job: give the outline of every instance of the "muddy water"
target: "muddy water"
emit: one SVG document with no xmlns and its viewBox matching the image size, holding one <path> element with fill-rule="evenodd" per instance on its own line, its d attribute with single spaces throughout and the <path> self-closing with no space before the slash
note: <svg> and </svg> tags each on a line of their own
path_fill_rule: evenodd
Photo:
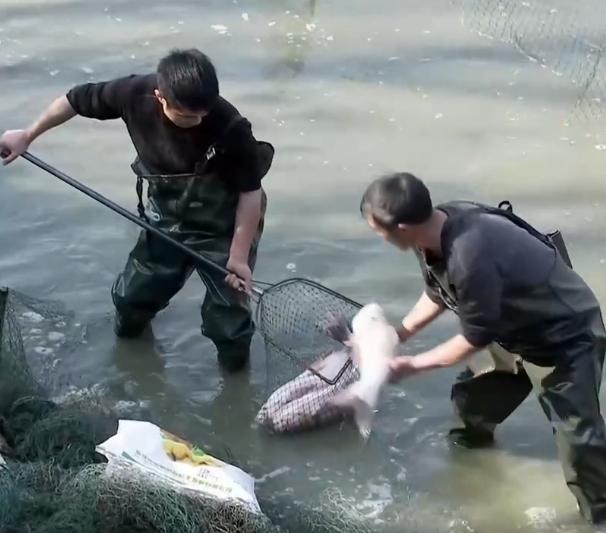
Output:
<svg viewBox="0 0 606 533">
<path fill-rule="evenodd" d="M 407 169 L 426 179 L 437 201 L 461 197 L 495 203 L 507 197 L 521 214 L 545 230 L 561 228 L 576 267 L 606 302 L 603 196 L 604 125 L 573 112 L 579 88 L 532 62 L 511 46 L 478 36 L 461 23 L 461 6 L 440 0 L 363 2 L 307 1 L 148 1 L 140 5 L 124 1 L 2 0 L 0 7 L 0 129 L 21 127 L 33 119 L 48 102 L 77 83 L 149 71 L 169 48 L 196 46 L 211 55 L 219 71 L 222 93 L 252 121 L 256 137 L 272 141 L 277 150 L 274 166 L 265 181 L 270 203 L 256 275 L 271 282 L 294 275 L 313 278 L 361 302 L 376 298 L 396 320 L 413 304 L 422 287 L 413 257 L 397 253 L 372 236 L 358 216 L 358 199 L 368 181 L 382 172 Z M 400 531 L 590 531 L 577 518 L 574 501 L 564 485 L 549 427 L 533 397 L 528 399 L 500 430 L 497 448 L 474 452 L 449 448 L 444 438 L 450 424 L 449 387 L 459 369 L 444 370 L 391 388 L 378 418 L 376 438 L 363 448 L 351 427 L 335 428 L 290 439 L 270 437 L 251 424 L 264 395 L 265 363 L 262 344 L 256 342 L 251 375 L 224 379 L 218 370 L 210 344 L 199 335 L 199 307 L 204 289 L 194 277 L 153 323 L 153 332 L 138 341 L 119 342 L 112 336 L 110 287 L 136 238 L 137 228 L 21 160 L 0 173 L 0 282 L 37 297 L 62 300 L 88 327 L 87 344 L 62 361 L 65 385 L 94 387 L 177 433 L 201 441 L 223 442 L 260 479 L 259 489 L 310 502 L 326 487 L 337 487 L 382 528 Z M 36 141 L 32 152 L 134 210 L 134 179 L 128 166 L 134 153 L 122 124 L 78 119 Z M 414 354 L 457 331 L 453 317 L 445 317 L 411 344 Z"/>
</svg>

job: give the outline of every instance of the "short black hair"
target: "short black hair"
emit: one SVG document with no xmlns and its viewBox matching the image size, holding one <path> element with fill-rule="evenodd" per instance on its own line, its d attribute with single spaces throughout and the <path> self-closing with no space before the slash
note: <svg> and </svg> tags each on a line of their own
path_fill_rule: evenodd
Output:
<svg viewBox="0 0 606 533">
<path fill-rule="evenodd" d="M 158 88 L 170 106 L 179 107 L 192 111 L 209 110 L 216 100 L 219 94 L 219 85 L 215 68 L 210 59 L 203 53 L 196 49 L 183 50 L 175 49 L 159 61 L 157 69 Z"/>
<path fill-rule="evenodd" d="M 427 221 L 432 216 L 433 206 L 429 191 L 420 179 L 409 173 L 394 173 L 377 178 L 368 186 L 361 200 L 360 211 L 365 218 L 371 215 L 381 226 L 392 228 L 400 224 L 419 224 Z"/>
</svg>

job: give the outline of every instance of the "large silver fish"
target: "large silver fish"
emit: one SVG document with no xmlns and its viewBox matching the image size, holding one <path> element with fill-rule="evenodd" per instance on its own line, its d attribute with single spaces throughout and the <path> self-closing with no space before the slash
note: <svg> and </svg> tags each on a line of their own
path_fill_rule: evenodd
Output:
<svg viewBox="0 0 606 533">
<path fill-rule="evenodd" d="M 375 412 L 383 386 L 388 382 L 391 373 L 390 366 L 391 360 L 396 354 L 400 341 L 396 330 L 388 321 L 381 306 L 375 303 L 371 303 L 364 306 L 354 317 L 352 321 L 352 334 L 344 342 L 351 350 L 351 356 L 359 371 L 359 379 L 332 399 L 330 404 L 340 408 L 353 410 L 354 418 L 359 431 L 363 438 L 367 439 L 370 435 Z"/>
</svg>

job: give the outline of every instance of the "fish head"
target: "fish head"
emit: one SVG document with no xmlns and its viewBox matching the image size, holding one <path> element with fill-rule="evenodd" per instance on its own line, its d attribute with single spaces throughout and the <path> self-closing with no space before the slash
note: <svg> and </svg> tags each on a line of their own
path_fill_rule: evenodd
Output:
<svg viewBox="0 0 606 533">
<path fill-rule="evenodd" d="M 356 353 L 358 358 L 376 356 L 377 353 L 383 354 L 387 357 L 393 357 L 400 343 L 399 337 L 396 330 L 386 318 L 383 308 L 378 303 L 369 303 L 362 308 L 354 317 L 352 321 L 352 326 L 353 334 L 350 339 L 348 345 Z"/>
<path fill-rule="evenodd" d="M 382 307 L 378 304 L 373 302 L 368 304 L 361 308 L 352 320 L 352 328 L 354 334 L 358 334 L 376 322 L 381 322 L 386 323 L 387 321 Z"/>
<path fill-rule="evenodd" d="M 323 332 L 334 340 L 346 345 L 350 338 L 352 334 L 349 327 L 347 320 L 344 315 L 330 315 L 326 321 L 320 325 Z"/>
</svg>

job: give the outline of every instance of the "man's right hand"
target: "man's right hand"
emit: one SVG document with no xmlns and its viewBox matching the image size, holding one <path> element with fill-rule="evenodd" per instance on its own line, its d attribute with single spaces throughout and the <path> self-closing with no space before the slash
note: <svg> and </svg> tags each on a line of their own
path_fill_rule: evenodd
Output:
<svg viewBox="0 0 606 533">
<path fill-rule="evenodd" d="M 13 161 L 27 150 L 31 142 L 30 137 L 27 130 L 9 130 L 0 135 L 0 154 L 3 161 L 3 165 L 7 165 Z"/>
<path fill-rule="evenodd" d="M 399 338 L 400 343 L 404 343 L 405 342 L 412 336 L 412 332 L 406 328 L 403 324 L 401 324 L 395 328 Z"/>
</svg>

